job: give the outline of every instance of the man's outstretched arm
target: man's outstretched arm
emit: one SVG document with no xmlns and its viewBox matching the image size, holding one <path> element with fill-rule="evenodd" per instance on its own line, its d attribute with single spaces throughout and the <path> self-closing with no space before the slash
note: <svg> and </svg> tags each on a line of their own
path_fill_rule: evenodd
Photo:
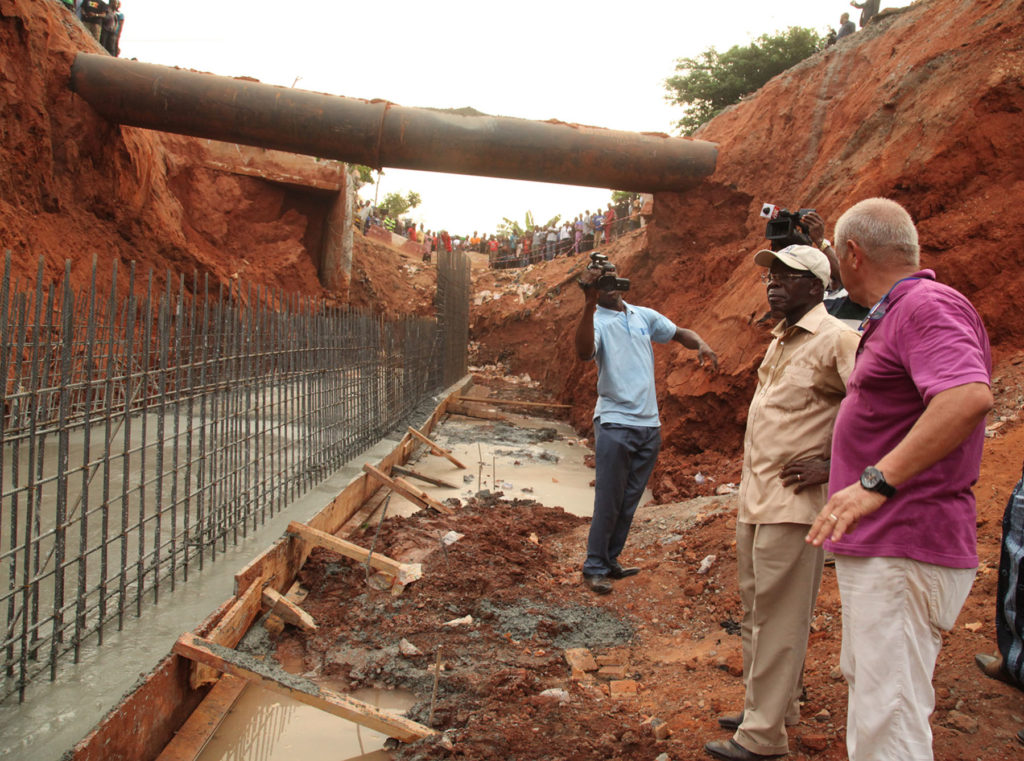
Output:
<svg viewBox="0 0 1024 761">
<path fill-rule="evenodd" d="M 687 329 L 677 328 L 676 333 L 672 340 L 673 340 L 687 348 L 698 352 L 698 361 L 700 366 L 704 366 L 706 360 L 711 362 L 714 370 L 718 371 L 718 359 L 716 354 L 704 340 L 694 331 Z"/>
</svg>

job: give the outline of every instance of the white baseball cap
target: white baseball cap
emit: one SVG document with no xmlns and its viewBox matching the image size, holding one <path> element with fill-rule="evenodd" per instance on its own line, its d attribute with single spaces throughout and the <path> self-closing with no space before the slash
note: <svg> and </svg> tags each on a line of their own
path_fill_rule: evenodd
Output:
<svg viewBox="0 0 1024 761">
<path fill-rule="evenodd" d="M 773 260 L 777 259 L 793 269 L 811 272 L 822 282 L 824 289 L 828 289 L 831 279 L 831 265 L 826 255 L 816 248 L 804 245 L 790 245 L 776 252 L 766 249 L 761 250 L 756 253 L 754 259 L 755 264 L 764 267 L 770 267 Z"/>
</svg>

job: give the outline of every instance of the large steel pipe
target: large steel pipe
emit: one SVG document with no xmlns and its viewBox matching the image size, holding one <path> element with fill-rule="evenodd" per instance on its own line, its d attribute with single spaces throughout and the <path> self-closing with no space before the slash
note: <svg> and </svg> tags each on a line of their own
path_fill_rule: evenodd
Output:
<svg viewBox="0 0 1024 761">
<path fill-rule="evenodd" d="M 403 107 L 383 101 L 366 101 L 287 88 L 79 52 L 71 70 L 71 88 L 108 120 L 123 124 L 334 159 L 380 168 L 390 167 L 571 184 L 641 192 L 685 189 L 715 171 L 717 145 L 703 141 L 505 117 L 466 115 L 432 109 Z"/>
</svg>

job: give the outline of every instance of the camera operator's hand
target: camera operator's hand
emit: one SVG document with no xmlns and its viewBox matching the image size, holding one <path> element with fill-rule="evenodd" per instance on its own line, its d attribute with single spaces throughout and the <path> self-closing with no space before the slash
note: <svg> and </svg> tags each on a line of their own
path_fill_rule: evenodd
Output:
<svg viewBox="0 0 1024 761">
<path fill-rule="evenodd" d="M 709 362 L 714 372 L 718 372 L 718 361 L 717 354 L 712 350 L 708 344 L 703 341 L 701 341 L 697 349 L 698 353 L 698 357 L 697 357 L 699 366 L 704 367 L 706 361 Z"/>
<path fill-rule="evenodd" d="M 588 267 L 583 269 L 577 280 L 578 283 L 589 300 L 592 295 L 595 300 L 598 292 L 596 284 L 603 273 L 600 269 Z"/>
<path fill-rule="evenodd" d="M 822 242 L 824 238 L 825 229 L 825 225 L 824 221 L 816 211 L 810 211 L 801 217 L 801 224 L 806 231 L 808 236 L 816 247 L 820 248 Z"/>
</svg>

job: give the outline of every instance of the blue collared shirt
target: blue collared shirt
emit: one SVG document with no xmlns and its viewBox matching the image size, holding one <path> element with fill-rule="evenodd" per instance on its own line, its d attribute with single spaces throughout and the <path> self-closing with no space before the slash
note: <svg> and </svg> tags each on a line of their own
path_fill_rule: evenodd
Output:
<svg viewBox="0 0 1024 761">
<path fill-rule="evenodd" d="M 652 309 L 630 305 L 623 302 L 625 312 L 621 312 L 597 306 L 594 318 L 595 358 L 598 368 L 598 399 L 593 416 L 601 418 L 601 422 L 643 427 L 656 427 L 660 425 L 654 377 L 654 360 L 651 342 L 666 343 L 672 340 L 678 328 L 672 321 Z"/>
</svg>

